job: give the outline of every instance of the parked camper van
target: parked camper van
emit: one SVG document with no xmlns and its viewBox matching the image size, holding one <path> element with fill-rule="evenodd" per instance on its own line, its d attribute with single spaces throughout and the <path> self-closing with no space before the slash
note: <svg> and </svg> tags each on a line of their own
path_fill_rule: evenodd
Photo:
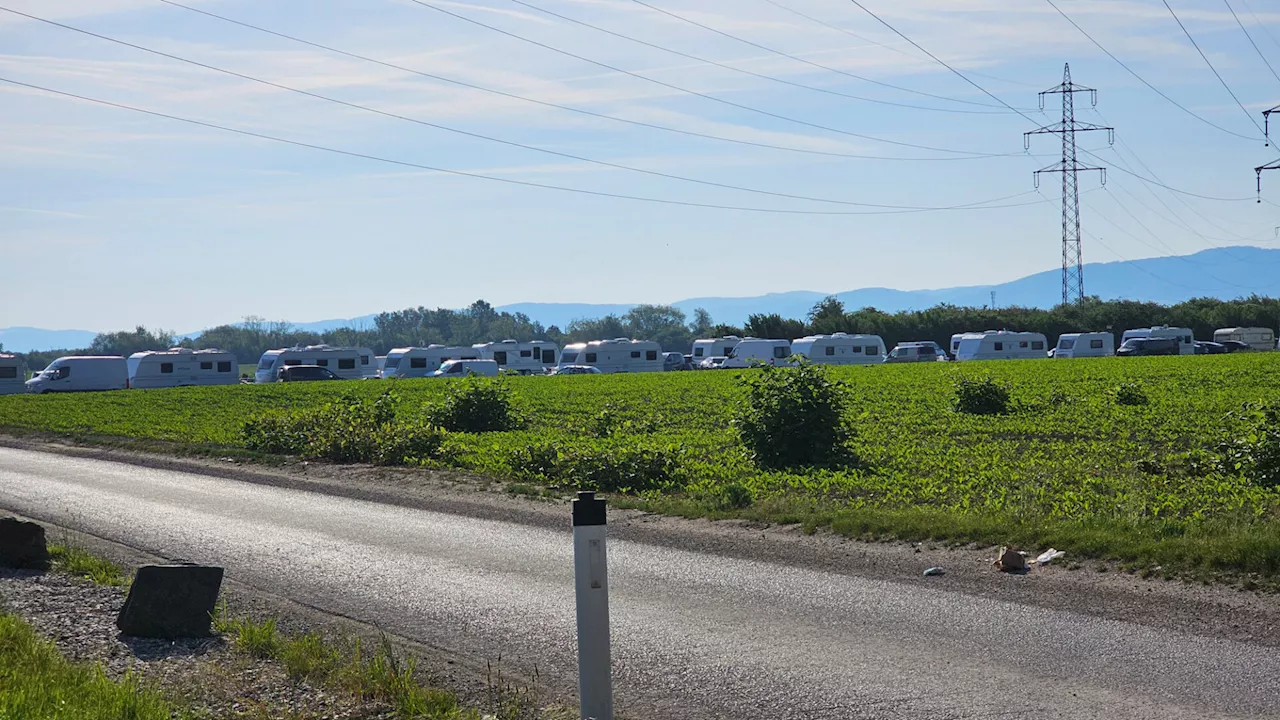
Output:
<svg viewBox="0 0 1280 720">
<path fill-rule="evenodd" d="M 1122 347 L 1127 340 L 1138 338 L 1174 338 L 1178 341 L 1179 355 L 1191 355 L 1195 353 L 1193 333 L 1191 329 L 1165 326 L 1155 326 L 1157 327 L 1132 329 L 1124 331 L 1122 338 Z"/>
<path fill-rule="evenodd" d="M 1074 358 L 1111 356 L 1115 354 L 1114 337 L 1110 332 L 1087 332 L 1083 333 L 1070 333 L 1061 335 L 1053 352 L 1053 358 Z"/>
<path fill-rule="evenodd" d="M 652 372 L 663 372 L 664 363 L 661 347 L 657 342 L 619 338 L 615 339 L 572 344 L 565 347 L 561 353 L 559 368 L 574 365 L 596 366 L 604 373 Z"/>
<path fill-rule="evenodd" d="M 149 351 L 136 353 L 130 356 L 127 362 L 129 387 L 137 389 L 164 388 L 186 386 L 227 385 L 239 383 L 237 359 L 233 353 L 212 349 L 195 351 L 191 349 L 179 347 L 164 351 Z"/>
<path fill-rule="evenodd" d="M 314 365 L 327 368 L 343 379 L 359 379 L 365 376 L 361 364 L 361 350 L 353 348 L 333 347 L 326 345 L 311 346 L 269 350 L 262 355 L 255 375 L 255 383 L 273 383 L 277 381 L 279 369 L 285 366 Z M 372 365 L 373 357 L 371 352 L 367 351 Z"/>
<path fill-rule="evenodd" d="M 908 342 L 898 344 L 883 360 L 887 363 L 901 363 L 945 361 L 947 357 L 943 351 L 933 342 Z"/>
<path fill-rule="evenodd" d="M 434 344 L 427 347 L 410 347 L 393 349 L 387 355 L 380 376 L 384 379 L 400 378 L 398 379 L 430 377 L 445 361 L 462 359 L 469 360 L 480 360 L 480 353 L 476 348 L 465 346 L 447 346 Z"/>
<path fill-rule="evenodd" d="M 1270 328 L 1250 327 L 1224 328 L 1214 331 L 1214 342 L 1223 343 L 1230 341 L 1242 342 L 1247 345 L 1253 350 L 1271 350 L 1276 348 L 1276 335 Z"/>
<path fill-rule="evenodd" d="M 779 339 L 764 339 L 748 337 L 744 339 L 733 348 L 722 366 L 723 369 L 740 369 L 763 365 L 788 365 L 793 363 L 791 345 L 788 341 Z"/>
<path fill-rule="evenodd" d="M 548 369 L 556 366 L 558 347 L 553 343 L 546 341 L 517 342 L 516 340 L 505 340 L 500 342 L 480 343 L 472 347 L 478 351 L 480 359 L 490 359 L 495 361 L 500 369 L 515 371 L 524 374 L 544 372 Z"/>
<path fill-rule="evenodd" d="M 725 336 L 720 338 L 696 339 L 692 346 L 692 363 L 696 367 L 704 360 L 711 357 L 727 357 L 729 352 L 742 340 L 736 336 Z"/>
<path fill-rule="evenodd" d="M 98 391 L 126 389 L 128 385 L 128 371 L 126 358 L 119 356 L 68 356 L 58 358 L 42 371 L 26 382 L 26 392 L 33 393 Z"/>
<path fill-rule="evenodd" d="M 813 364 L 844 365 L 881 364 L 885 358 L 885 344 L 880 336 L 874 335 L 836 333 L 829 335 L 814 335 L 795 340 L 790 345 L 793 355 L 803 355 Z"/>
<path fill-rule="evenodd" d="M 962 335 L 955 356 L 956 361 L 1008 359 L 1047 359 L 1047 341 L 1043 334 L 1031 332 L 1019 332 L 1002 330 L 979 333 L 969 333 Z"/>
<path fill-rule="evenodd" d="M 23 364 L 16 355 L 0 354 L 0 395 L 13 394 L 25 392 Z"/>
<path fill-rule="evenodd" d="M 499 366 L 497 362 L 491 359 L 456 359 L 447 361 L 429 376 L 434 377 L 461 377 L 473 375 L 488 377 L 496 377 L 499 373 Z"/>
</svg>

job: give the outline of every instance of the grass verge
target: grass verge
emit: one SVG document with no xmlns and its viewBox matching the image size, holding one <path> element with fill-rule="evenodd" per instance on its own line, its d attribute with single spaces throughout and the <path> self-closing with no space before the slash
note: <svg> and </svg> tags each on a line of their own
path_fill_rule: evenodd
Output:
<svg viewBox="0 0 1280 720">
<path fill-rule="evenodd" d="M 0 718 L 19 720 L 163 720 L 185 716 L 166 703 L 158 693 L 129 676 L 118 682 L 107 677 L 100 666 L 71 663 L 60 655 L 53 643 L 42 639 L 16 615 L 0 614 Z"/>
<path fill-rule="evenodd" d="M 129 578 L 123 569 L 111 561 L 97 557 L 81 548 L 66 544 L 53 544 L 48 547 L 53 569 L 60 572 L 89 580 L 100 585 L 122 587 L 129 584 Z"/>
</svg>

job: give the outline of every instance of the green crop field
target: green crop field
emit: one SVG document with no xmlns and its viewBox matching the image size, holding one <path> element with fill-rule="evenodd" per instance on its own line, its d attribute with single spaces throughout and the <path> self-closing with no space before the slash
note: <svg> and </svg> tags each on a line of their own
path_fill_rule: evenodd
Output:
<svg viewBox="0 0 1280 720">
<path fill-rule="evenodd" d="M 453 435 L 450 465 L 507 479 L 521 479 L 514 458 L 521 449 L 552 443 L 606 453 L 638 448 L 665 450 L 678 458 L 680 483 L 627 501 L 666 512 L 743 517 L 827 527 L 849 535 L 1052 545 L 1078 556 L 1109 557 L 1164 569 L 1227 570 L 1280 578 L 1280 492 L 1209 463 L 1220 441 L 1247 432 L 1243 403 L 1280 401 L 1280 352 L 1243 355 L 901 365 L 831 369 L 851 386 L 857 452 L 866 464 L 861 470 L 759 471 L 745 456 L 730 425 L 734 407 L 745 394 L 736 372 L 509 378 L 507 382 L 528 424 L 518 431 Z M 240 431 L 246 420 L 261 412 L 308 408 L 345 396 L 373 397 L 394 388 L 402 414 L 411 414 L 441 397 L 448 381 L 416 380 L 193 388 L 72 395 L 0 397 L 0 428 L 169 441 L 205 446 L 244 447 Z M 1010 386 L 1015 410 L 1005 416 L 966 415 L 952 409 L 955 380 L 989 376 Z M 1134 382 L 1150 402 L 1123 406 L 1114 397 L 1117 387 Z M 724 502 L 727 486 L 739 486 L 733 503 Z M 560 478 L 556 484 L 573 488 L 574 478 Z"/>
</svg>

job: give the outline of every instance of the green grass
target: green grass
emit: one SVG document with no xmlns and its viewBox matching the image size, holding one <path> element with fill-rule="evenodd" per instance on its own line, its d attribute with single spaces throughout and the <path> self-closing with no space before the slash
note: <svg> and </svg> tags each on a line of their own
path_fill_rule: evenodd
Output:
<svg viewBox="0 0 1280 720">
<path fill-rule="evenodd" d="M 611 458 L 636 449 L 661 450 L 678 457 L 680 484 L 623 500 L 629 504 L 677 514 L 793 522 L 855 536 L 1053 546 L 1079 556 L 1197 571 L 1228 571 L 1280 578 L 1280 490 L 1260 487 L 1237 475 L 1192 471 L 1196 456 L 1244 425 L 1231 415 L 1245 402 L 1280 402 L 1280 352 L 1217 356 L 920 364 L 833 369 L 852 386 L 856 450 L 869 469 L 762 472 L 745 458 L 730 426 L 733 406 L 744 395 L 736 372 L 512 378 L 508 381 L 529 424 L 518 431 L 452 435 L 449 465 L 518 482 L 515 495 L 550 485 L 575 488 L 578 477 L 543 477 L 514 460 L 518 451 L 555 444 L 561 449 Z M 400 413 L 415 413 L 441 397 L 446 382 L 414 381 L 287 384 L 0 398 L 0 428 L 172 443 L 179 447 L 243 449 L 240 427 L 256 413 L 312 407 L 346 395 L 372 397 L 391 387 L 400 395 Z M 1011 387 L 1013 413 L 978 417 L 952 409 L 955 380 L 989 376 Z M 739 484 L 753 503 L 740 509 L 727 502 L 724 487 Z M 1139 388 L 1147 403 L 1125 405 L 1116 398 Z M 600 421 L 606 406 L 614 417 Z"/>
<path fill-rule="evenodd" d="M 53 644 L 42 639 L 17 616 L 0 614 L 0 718 L 20 720 L 168 720 L 175 715 L 173 710 L 156 691 L 142 686 L 130 676 L 119 682 L 107 678 L 99 665 L 72 664 L 61 656 Z"/>
<path fill-rule="evenodd" d="M 117 565 L 107 560 L 99 558 L 80 548 L 68 545 L 55 544 L 48 546 L 53 569 L 68 574 L 87 579 L 97 584 L 111 586 L 126 586 L 129 581 L 124 571 Z"/>
</svg>

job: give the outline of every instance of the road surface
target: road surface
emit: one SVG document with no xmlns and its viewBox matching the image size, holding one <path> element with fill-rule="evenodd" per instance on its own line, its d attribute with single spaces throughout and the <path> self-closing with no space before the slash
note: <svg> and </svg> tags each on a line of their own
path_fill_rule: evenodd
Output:
<svg viewBox="0 0 1280 720">
<path fill-rule="evenodd" d="M 1280 715 L 1280 652 L 1261 646 L 923 587 L 617 540 L 609 548 L 616 690 L 620 710 L 632 718 L 813 720 L 857 718 L 1253 718 Z M 220 564 L 239 582 L 332 612 L 379 624 L 390 631 L 482 661 L 499 656 L 524 668 L 537 664 L 543 682 L 560 691 L 575 688 L 572 553 L 568 516 L 561 530 L 437 513 L 173 471 L 0 448 L 0 507 L 164 556 Z"/>
</svg>

